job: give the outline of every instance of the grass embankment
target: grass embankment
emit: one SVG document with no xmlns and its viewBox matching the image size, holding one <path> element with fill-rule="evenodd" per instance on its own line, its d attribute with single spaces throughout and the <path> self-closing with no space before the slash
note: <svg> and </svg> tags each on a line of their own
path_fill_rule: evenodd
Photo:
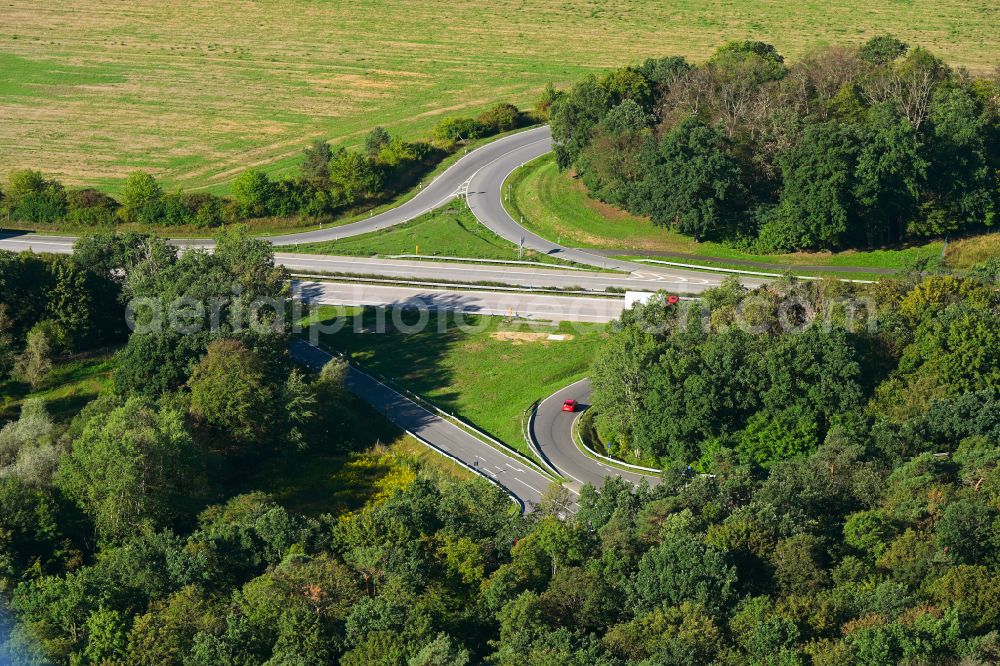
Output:
<svg viewBox="0 0 1000 666">
<path fill-rule="evenodd" d="M 603 337 L 604 325 L 570 323 L 555 325 L 509 322 L 497 317 L 466 316 L 464 320 L 472 330 L 461 330 L 449 314 L 444 332 L 440 332 L 438 315 L 433 315 L 422 331 L 410 334 L 393 330 L 390 317 L 386 317 L 387 333 L 374 332 L 375 311 L 369 308 L 364 311 L 362 333 L 353 332 L 356 327 L 348 325 L 339 332 L 321 337 L 321 341 L 327 348 L 344 352 L 359 362 L 464 419 L 526 455 L 531 456 L 521 434 L 521 414 L 534 400 L 544 398 L 587 374 L 592 357 Z M 346 310 L 332 306 L 320 308 L 319 319 L 328 321 Z M 567 339 L 550 341 L 549 334 L 565 335 Z M 403 316 L 404 323 L 413 323 L 416 314 Z"/>
<path fill-rule="evenodd" d="M 67 422 L 85 405 L 98 396 L 103 389 L 109 385 L 114 367 L 111 352 L 98 352 L 84 355 L 55 365 L 41 386 L 33 390 L 30 385 L 10 380 L 0 383 L 0 423 L 17 418 L 22 404 L 28 398 L 41 398 L 45 400 L 47 409 L 56 421 Z"/>
<path fill-rule="evenodd" d="M 742 252 L 714 242 L 696 243 L 689 237 L 674 231 L 655 226 L 646 218 L 634 216 L 589 197 L 582 183 L 557 169 L 553 156 L 547 155 L 514 172 L 508 181 L 511 197 L 507 205 L 517 220 L 523 217 L 526 226 L 540 235 L 564 244 L 597 249 L 623 249 L 622 256 L 650 258 L 716 267 L 768 272 L 782 272 L 778 270 L 726 262 L 732 260 L 785 266 L 802 275 L 830 275 L 836 277 L 860 279 L 877 279 L 878 275 L 864 269 L 903 270 L 920 260 L 940 257 L 945 248 L 944 243 L 937 241 L 898 249 L 765 255 Z M 994 234 L 952 242 L 947 246 L 947 258 L 960 257 L 968 264 L 973 257 L 1000 256 L 1000 235 Z M 655 252 L 669 252 L 693 255 L 689 258 L 656 257 Z M 821 271 L 824 266 L 856 268 L 849 273 Z M 821 270 L 795 270 L 803 266 L 817 267 Z"/>
<path fill-rule="evenodd" d="M 969 238 L 959 239 L 948 243 L 945 254 L 948 265 L 957 269 L 964 269 L 991 259 L 1000 257 L 1000 233 L 993 233 Z"/>
<path fill-rule="evenodd" d="M 773 43 L 791 62 L 821 43 L 860 44 L 873 35 L 891 31 L 910 44 L 925 46 L 950 64 L 985 73 L 992 69 L 998 48 L 995 4 L 981 0 L 917 0 L 877 4 L 860 0 L 826 3 L 756 2 L 741 0 L 723 3 L 641 0 L 570 3 L 560 0 L 499 0 L 489 3 L 444 3 L 428 0 L 319 3 L 309 0 L 247 4 L 238 0 L 193 0 L 183 3 L 118 3 L 112 6 L 80 0 L 41 5 L 33 0 L 8 0 L 0 33 L 0 179 L 11 168 L 35 167 L 72 185 L 100 185 L 114 192 L 127 172 L 144 168 L 161 177 L 169 189 L 199 187 L 223 193 L 235 173 L 259 165 L 273 174 L 289 173 L 299 162 L 302 147 L 315 138 L 332 138 L 339 143 L 356 144 L 377 123 L 399 130 L 408 138 L 424 137 L 445 114 L 474 114 L 497 101 L 532 102 L 548 81 L 567 86 L 588 73 L 673 53 L 701 61 L 728 39 L 757 39 Z"/>
<path fill-rule="evenodd" d="M 876 281 L 887 276 L 886 273 L 865 272 L 862 268 L 848 272 L 834 272 L 819 270 L 806 270 L 790 266 L 775 268 L 766 268 L 735 264 L 722 260 L 718 261 L 699 259 L 672 259 L 668 257 L 655 257 L 656 261 L 672 262 L 684 264 L 684 270 L 703 270 L 709 273 L 718 273 L 717 269 L 724 269 L 728 271 L 739 271 L 738 277 L 754 278 L 756 273 L 763 273 L 769 275 L 792 275 L 803 278 L 810 278 L 814 277 L 866 281 Z M 615 258 L 647 264 L 652 268 L 678 268 L 669 264 L 659 264 L 648 262 L 649 257 L 642 255 L 615 255 Z"/>
<path fill-rule="evenodd" d="M 279 248 L 287 252 L 371 257 L 407 254 L 417 254 L 428 257 L 442 256 L 511 261 L 522 260 L 550 264 L 564 263 L 540 253 L 528 250 L 520 257 L 516 246 L 495 234 L 479 223 L 462 200 L 457 200 L 402 225 L 363 235 L 332 241 Z"/>
</svg>

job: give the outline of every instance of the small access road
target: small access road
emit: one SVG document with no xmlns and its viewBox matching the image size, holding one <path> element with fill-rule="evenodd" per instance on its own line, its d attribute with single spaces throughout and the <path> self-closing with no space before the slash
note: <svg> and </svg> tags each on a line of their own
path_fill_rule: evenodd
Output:
<svg viewBox="0 0 1000 666">
<path fill-rule="evenodd" d="M 394 424 L 425 444 L 502 487 L 527 511 L 537 506 L 553 481 L 527 464 L 494 448 L 455 424 L 437 415 L 373 377 L 352 366 L 347 371 L 346 386 L 350 391 L 368 403 Z M 295 340 L 290 351 L 296 360 L 317 371 L 333 358 L 331 354 L 302 340 Z M 569 510 L 576 510 L 575 502 Z"/>
</svg>

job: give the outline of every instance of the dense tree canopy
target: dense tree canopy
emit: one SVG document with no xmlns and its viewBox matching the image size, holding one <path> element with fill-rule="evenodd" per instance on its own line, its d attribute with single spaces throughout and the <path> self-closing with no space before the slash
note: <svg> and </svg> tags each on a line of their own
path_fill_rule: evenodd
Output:
<svg viewBox="0 0 1000 666">
<path fill-rule="evenodd" d="M 350 455 L 361 431 L 380 443 L 398 434 L 347 395 L 343 360 L 308 375 L 291 364 L 287 278 L 268 245 L 235 231 L 219 238 L 214 252 L 186 251 L 135 233 L 81 239 L 72 258 L 0 253 L 0 381 L 37 378 L 75 352 L 116 346 L 114 378 L 98 398 L 69 416 L 50 413 L 46 394 L 30 397 L 0 430 L 0 592 L 17 625 L 0 635 L 0 663 L 233 665 L 322 664 L 600 666 L 671 664 L 979 664 L 1000 659 L 1000 264 L 995 259 L 960 275 L 914 272 L 868 285 L 782 279 L 750 291 L 731 279 L 690 305 L 657 299 L 624 311 L 593 360 L 593 406 L 581 419 L 581 434 L 608 453 L 662 468 L 660 484 L 635 486 L 617 476 L 572 495 L 556 486 L 525 516 L 501 489 L 377 447 L 363 456 Z M 834 50 L 792 66 L 759 41 L 732 43 L 699 68 L 676 58 L 649 61 L 547 96 L 563 164 L 578 168 L 590 187 L 627 206 L 634 191 L 660 192 L 655 216 L 705 237 L 746 232 L 749 218 L 773 247 L 820 247 L 968 228 L 994 208 L 995 118 L 981 89 L 917 50 L 883 36 L 856 52 Z M 377 131 L 360 152 L 311 146 L 305 184 L 281 184 L 254 172 L 241 178 L 231 204 L 272 215 L 308 190 L 339 201 L 349 188 L 363 199 L 366 178 L 411 173 L 422 149 Z M 323 488 L 307 505 L 290 501 L 298 489 L 261 482 L 291 464 L 293 486 L 339 460 L 360 470 L 354 483 Z M 42 216 L 72 199 L 37 173 L 21 173 L 4 205 Z M 145 177 L 135 177 L 121 204 L 135 219 L 180 204 Z M 441 126 L 503 129 L 517 118 L 501 104 L 479 117 Z M 762 114 L 776 100 L 799 99 L 803 115 Z M 115 206 L 87 194 L 88 207 L 115 212 Z"/>
<path fill-rule="evenodd" d="M 592 196 L 696 237 L 754 246 L 763 251 L 813 250 L 871 246 L 992 227 L 1000 202 L 997 184 L 1000 119 L 996 78 L 977 79 L 953 70 L 925 50 L 886 35 L 874 38 L 857 50 L 830 46 L 789 65 L 772 45 L 751 41 L 727 43 L 702 65 L 695 67 L 676 57 L 647 61 L 642 67 L 626 67 L 599 78 L 591 75 L 563 94 L 550 93 L 548 105 L 558 165 L 582 178 Z"/>
<path fill-rule="evenodd" d="M 1000 503 L 1000 412 L 996 267 L 989 263 L 965 276 L 916 274 L 867 286 L 784 280 L 750 292 L 731 280 L 690 308 L 656 301 L 629 309 L 610 333 L 592 371 L 597 425 L 584 422 L 584 436 L 605 439 L 612 452 L 664 466 L 660 485 L 635 487 L 620 478 L 580 490 L 576 513 L 559 519 L 556 494 L 525 517 L 501 490 L 480 480 L 457 481 L 413 460 L 385 456 L 365 466 L 366 474 L 390 466 L 369 501 L 340 516 L 290 509 L 246 482 L 299 454 L 304 444 L 332 455 L 346 447 L 351 415 L 340 362 L 309 378 L 289 367 L 284 333 L 242 330 L 235 324 L 249 316 L 248 296 L 284 300 L 283 277 L 268 247 L 236 234 L 221 239 L 215 254 L 177 252 L 159 242 L 130 235 L 86 239 L 70 265 L 122 294 L 165 304 L 182 297 L 227 297 L 208 333 L 133 332 L 116 363 L 121 378 L 67 424 L 54 421 L 39 398 L 25 404 L 18 419 L 0 429 L 0 587 L 19 624 L 0 645 L 0 660 L 24 659 L 33 647 L 55 663 L 158 664 L 550 664 L 990 663 L 1000 651 L 1000 548 L 995 533 Z M 20 300 L 7 303 L 20 347 L 25 330 L 60 314 Z M 28 275 L 45 277 L 36 287 L 0 272 L 17 290 L 55 288 L 52 267 L 20 257 Z M 849 297 L 865 306 L 852 316 Z M 379 427 L 367 412 L 363 428 Z"/>
</svg>

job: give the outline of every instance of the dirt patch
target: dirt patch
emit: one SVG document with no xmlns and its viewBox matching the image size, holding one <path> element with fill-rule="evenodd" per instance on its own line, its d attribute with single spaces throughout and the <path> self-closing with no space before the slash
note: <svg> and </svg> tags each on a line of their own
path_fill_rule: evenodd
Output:
<svg viewBox="0 0 1000 666">
<path fill-rule="evenodd" d="M 502 331 L 491 333 L 490 337 L 495 340 L 514 342 L 514 344 L 521 344 L 527 342 L 538 342 L 561 341 L 571 340 L 575 337 L 571 334 L 554 334 L 542 332 L 523 332 Z"/>
</svg>

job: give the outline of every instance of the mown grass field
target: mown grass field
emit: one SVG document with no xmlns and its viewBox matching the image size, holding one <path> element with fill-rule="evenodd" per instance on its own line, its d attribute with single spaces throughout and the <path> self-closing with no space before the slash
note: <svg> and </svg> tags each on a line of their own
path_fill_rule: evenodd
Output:
<svg viewBox="0 0 1000 666">
<path fill-rule="evenodd" d="M 423 331 L 410 334 L 391 330 L 384 333 L 370 332 L 375 321 L 375 310 L 367 309 L 364 314 L 362 333 L 356 333 L 353 326 L 346 326 L 339 332 L 321 337 L 321 343 L 328 348 L 347 353 L 357 361 L 468 421 L 526 455 L 531 456 L 521 434 L 521 414 L 534 400 L 544 398 L 588 373 L 591 359 L 604 337 L 605 325 L 570 323 L 555 325 L 509 322 L 497 317 L 466 316 L 464 321 L 469 327 L 465 330 L 455 325 L 452 314 L 443 333 L 434 314 Z M 332 319 L 345 309 L 325 305 L 318 312 L 319 320 Z M 549 340 L 549 333 L 567 336 L 562 340 Z M 410 315 L 403 315 L 403 322 L 411 323 Z"/>
<path fill-rule="evenodd" d="M 425 135 L 443 115 L 475 112 L 501 99 L 527 106 L 548 81 L 567 85 L 588 71 L 599 71 L 660 55 L 681 54 L 699 61 L 728 39 L 754 38 L 774 43 L 790 60 L 823 43 L 856 44 L 884 30 L 931 49 L 951 63 L 982 72 L 993 68 L 1000 43 L 996 30 L 1000 9 L 993 0 L 898 0 L 891 2 L 794 3 L 787 0 L 723 0 L 709 4 L 695 0 L 499 0 L 489 3 L 434 0 L 374 0 L 367 2 L 296 0 L 205 0 L 121 3 L 6 1 L 0 31 L 0 180 L 13 167 L 35 167 L 73 184 L 97 184 L 115 192 L 124 174 L 139 168 L 151 170 L 169 186 L 224 191 L 232 176 L 253 165 L 281 174 L 294 167 L 305 144 L 317 137 L 355 144 L 373 125 L 383 124 L 411 138 Z"/>
<path fill-rule="evenodd" d="M 690 262 L 710 267 L 740 268 L 724 260 L 738 260 L 797 266 L 851 267 L 859 269 L 849 274 L 830 274 L 861 279 L 878 279 L 864 270 L 872 268 L 902 270 L 921 260 L 945 256 L 950 264 L 957 268 L 963 268 L 991 257 L 1000 256 L 1000 234 L 989 234 L 953 241 L 946 245 L 937 241 L 896 249 L 879 250 L 761 255 L 744 252 L 713 242 L 696 243 L 688 236 L 653 225 L 650 220 L 634 216 L 589 197 L 583 184 L 568 174 L 559 172 L 551 154 L 531 162 L 508 178 L 511 195 L 508 207 L 516 218 L 523 217 L 526 226 L 542 236 L 569 245 L 592 248 L 623 249 L 622 256 L 642 257 L 644 252 L 678 252 L 705 258 Z M 803 274 L 824 274 L 818 271 L 803 271 Z M 663 258 L 664 260 L 684 262 L 687 260 Z"/>
</svg>

